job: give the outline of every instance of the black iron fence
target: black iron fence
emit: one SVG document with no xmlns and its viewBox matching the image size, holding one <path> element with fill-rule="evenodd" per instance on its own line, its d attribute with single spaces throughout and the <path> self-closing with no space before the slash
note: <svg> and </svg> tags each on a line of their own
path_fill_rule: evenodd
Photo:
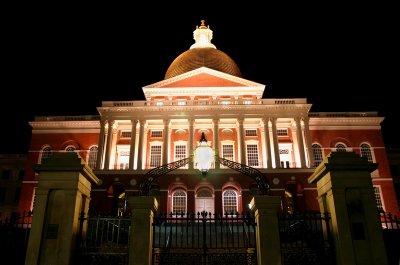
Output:
<svg viewBox="0 0 400 265">
<path fill-rule="evenodd" d="M 77 244 L 79 245 L 77 248 L 77 264 L 88 265 L 94 264 L 99 265 L 104 264 L 123 265 L 128 264 L 129 236 L 130 235 L 131 219 L 130 217 L 112 216 L 105 216 L 101 215 L 84 217 L 86 216 L 81 215 L 80 219 L 80 229 Z M 87 230 L 85 228 L 87 224 Z"/>
<path fill-rule="evenodd" d="M 3 261 L 13 261 L 9 263 L 18 265 L 25 263 L 26 252 L 32 221 L 33 215 L 31 211 L 25 211 L 22 213 L 17 214 L 8 219 L 3 220 L 5 221 L 0 221 L 0 256 Z"/>
<path fill-rule="evenodd" d="M 400 219 L 396 216 L 395 216 L 390 213 L 386 213 L 382 211 L 378 214 L 380 214 L 380 220 L 381 220 L 383 236 L 389 265 L 399 265 L 400 259 L 400 254 L 399 250 L 400 242 Z"/>
<path fill-rule="evenodd" d="M 255 233 L 256 225 L 254 216 L 247 214 L 230 214 L 220 215 L 204 212 L 195 214 L 191 213 L 185 214 L 159 214 L 155 216 L 153 226 L 153 264 L 159 265 L 186 264 L 196 265 L 215 264 L 221 265 L 228 264 L 232 265 L 239 264 L 251 265 L 256 264 L 256 237 Z"/>
<path fill-rule="evenodd" d="M 328 214 L 323 214 L 316 212 L 311 213 L 293 214 L 287 214 L 279 215 L 279 224 L 280 240 L 282 264 L 285 265 L 331 265 L 336 264 L 335 261 L 333 242 L 330 229 L 330 218 Z"/>
</svg>

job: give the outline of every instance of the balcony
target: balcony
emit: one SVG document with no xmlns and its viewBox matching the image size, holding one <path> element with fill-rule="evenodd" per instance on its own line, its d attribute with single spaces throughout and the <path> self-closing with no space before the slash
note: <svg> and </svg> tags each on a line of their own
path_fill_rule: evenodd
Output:
<svg viewBox="0 0 400 265">
<path fill-rule="evenodd" d="M 299 104 L 307 104 L 306 99 L 301 98 L 281 99 L 249 99 L 245 98 L 241 99 L 228 99 L 220 98 L 222 99 L 207 100 L 203 99 L 193 100 L 164 100 L 142 101 L 102 101 L 102 107 L 132 107 L 155 106 L 193 106 L 216 105 L 276 105 Z"/>
</svg>

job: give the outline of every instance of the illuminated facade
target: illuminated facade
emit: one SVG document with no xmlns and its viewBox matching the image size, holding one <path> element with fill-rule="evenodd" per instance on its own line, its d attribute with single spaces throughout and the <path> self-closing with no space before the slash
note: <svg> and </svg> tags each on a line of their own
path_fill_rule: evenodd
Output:
<svg viewBox="0 0 400 265">
<path fill-rule="evenodd" d="M 138 185 L 149 170 L 193 155 L 203 133 L 216 156 L 256 168 L 266 176 L 271 189 L 271 194 L 282 196 L 282 210 L 290 211 L 318 210 L 316 186 L 306 181 L 316 167 L 331 151 L 353 151 L 373 162 L 379 163 L 379 168 L 372 174 L 378 206 L 389 212 L 398 213 L 397 203 L 381 133 L 381 124 L 383 118 L 374 113 L 313 113 L 305 98 L 294 98 L 280 99 L 262 98 L 266 86 L 243 78 L 237 65 L 228 55 L 219 50 L 211 43 L 212 31 L 203 24 L 194 31 L 195 43 L 172 62 L 166 73 L 164 80 L 143 87 L 145 101 L 106 101 L 98 108 L 99 116 L 39 117 L 30 123 L 33 129 L 27 168 L 20 199 L 20 210 L 30 210 L 34 205 L 34 195 L 37 182 L 30 165 L 40 163 L 54 152 L 77 151 L 88 163 L 103 182 L 92 191 L 91 210 L 97 212 L 119 212 L 123 210 L 125 197 L 138 194 Z M 196 212 L 205 210 L 211 212 L 241 212 L 247 210 L 247 205 L 256 190 L 254 179 L 215 162 L 206 176 L 201 174 L 192 159 L 190 163 L 155 180 L 152 192 L 159 199 L 161 211 L 174 212 Z"/>
</svg>

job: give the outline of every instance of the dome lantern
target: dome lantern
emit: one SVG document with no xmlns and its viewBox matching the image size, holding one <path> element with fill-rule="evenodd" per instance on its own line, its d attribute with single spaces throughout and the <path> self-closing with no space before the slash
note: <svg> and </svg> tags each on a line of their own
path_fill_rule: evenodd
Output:
<svg viewBox="0 0 400 265">
<path fill-rule="evenodd" d="M 211 43 L 211 40 L 213 36 L 213 32 L 212 31 L 209 27 L 205 26 L 205 20 L 201 20 L 201 24 L 200 27 L 196 26 L 196 30 L 194 30 L 193 35 L 195 42 L 190 48 L 190 49 L 197 48 L 212 48 L 216 49 L 216 46 Z"/>
<path fill-rule="evenodd" d="M 241 77 L 241 73 L 236 63 L 227 54 L 216 48 L 211 42 L 213 36 L 213 32 L 209 27 L 205 25 L 205 21 L 201 19 L 201 25 L 196 27 L 193 33 L 193 37 L 195 42 L 189 49 L 178 56 L 170 65 L 165 75 L 164 79 L 168 79 L 182 74 L 196 69 L 201 67 L 205 67 L 238 77 Z"/>
</svg>

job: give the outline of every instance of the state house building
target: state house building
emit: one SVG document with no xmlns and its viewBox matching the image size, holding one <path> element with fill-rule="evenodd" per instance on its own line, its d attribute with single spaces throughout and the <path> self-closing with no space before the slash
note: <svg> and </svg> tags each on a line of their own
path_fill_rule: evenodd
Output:
<svg viewBox="0 0 400 265">
<path fill-rule="evenodd" d="M 264 175 L 271 195 L 280 195 L 282 199 L 282 210 L 288 212 L 318 210 L 316 185 L 308 183 L 307 179 L 323 159 L 334 151 L 352 151 L 380 166 L 371 174 L 378 208 L 387 212 L 398 213 L 396 197 L 383 142 L 380 123 L 384 120 L 374 112 L 310 112 L 311 106 L 305 98 L 288 98 L 284 99 L 262 98 L 266 85 L 245 79 L 234 61 L 225 53 L 215 47 L 211 42 L 213 31 L 202 22 L 193 32 L 195 42 L 189 49 L 178 56 L 170 65 L 162 81 L 142 87 L 145 100 L 135 101 L 103 101 L 98 116 L 62 116 L 37 117 L 30 124 L 32 128 L 32 137 L 26 170 L 21 193 L 19 210 L 33 210 L 37 179 L 31 165 L 39 164 L 56 152 L 77 152 L 90 166 L 102 183 L 93 187 L 90 211 L 120 214 L 124 211 L 126 198 L 139 194 L 139 188 L 150 170 L 159 168 L 161 173 L 151 184 L 151 193 L 158 198 L 160 212 L 194 212 L 205 211 L 218 213 L 246 211 L 248 203 L 257 190 L 257 183 L 246 170 L 254 169 Z M 198 163 L 192 158 L 173 171 L 167 165 L 183 159 L 192 157 L 202 138 L 212 148 L 216 158 L 207 174 L 201 174 Z M 233 166 L 229 166 L 219 161 L 234 161 Z"/>
</svg>

